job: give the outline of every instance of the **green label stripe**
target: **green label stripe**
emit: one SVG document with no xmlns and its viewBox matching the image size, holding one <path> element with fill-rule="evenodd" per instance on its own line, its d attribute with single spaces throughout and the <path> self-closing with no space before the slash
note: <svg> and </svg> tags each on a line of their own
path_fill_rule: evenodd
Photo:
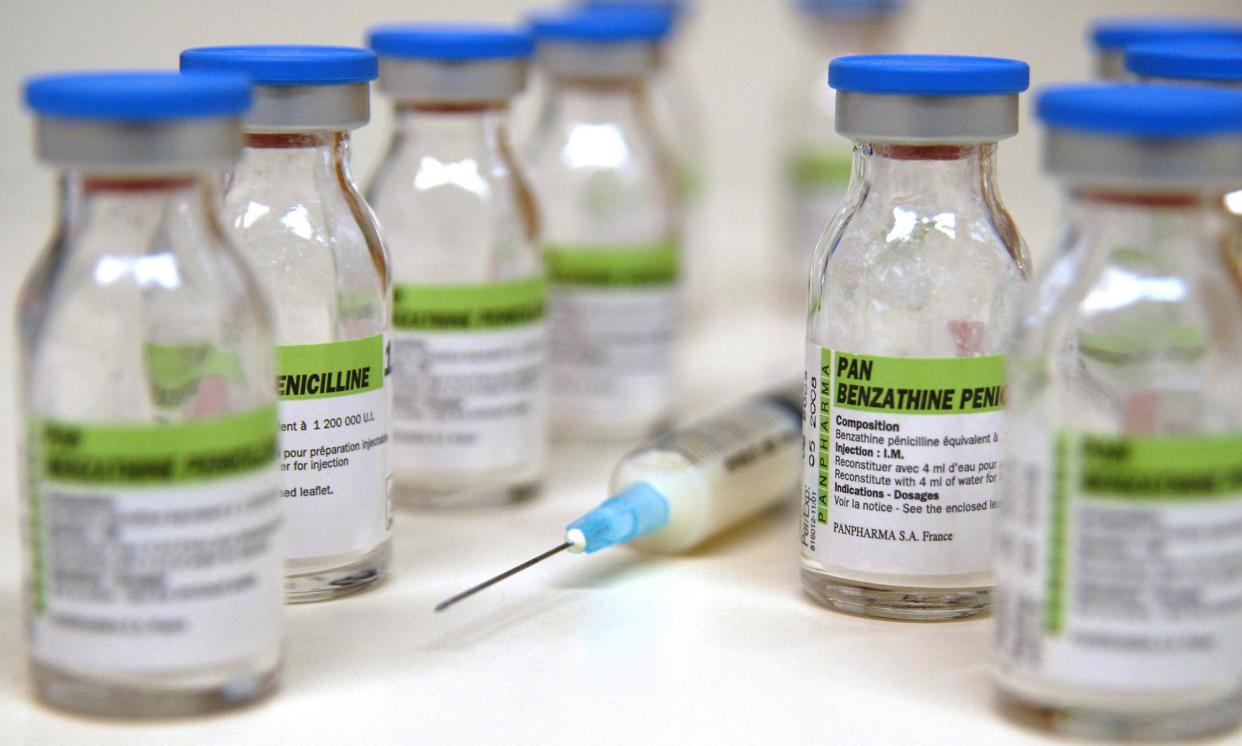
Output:
<svg viewBox="0 0 1242 746">
<path fill-rule="evenodd" d="M 1183 435 L 1115 437 L 1105 436 L 1081 436 L 1081 454 L 1080 487 L 1084 496 L 1148 500 L 1174 499 L 1183 500 L 1242 499 L 1242 434 L 1221 435 Z"/>
<path fill-rule="evenodd" d="M 285 345 L 277 347 L 278 394 L 282 400 L 302 400 L 351 395 L 381 389 L 383 385 L 384 359 L 384 343 L 382 334 L 348 341 L 309 345 Z"/>
<path fill-rule="evenodd" d="M 1001 355 L 953 358 L 914 358 L 874 356 L 837 352 L 833 362 L 833 404 L 842 409 L 872 412 L 922 414 L 973 414 L 1003 410 L 1006 386 L 1005 357 Z"/>
<path fill-rule="evenodd" d="M 278 424 L 275 405 L 236 415 L 177 423 L 132 425 L 83 423 L 48 420 L 38 421 L 36 434 L 40 476 L 48 481 L 89 485 L 145 486 L 206 481 L 251 472 L 271 464 L 277 457 Z"/>
<path fill-rule="evenodd" d="M 672 284 L 677 280 L 679 265 L 679 250 L 673 242 L 667 242 L 652 245 L 623 247 L 612 246 L 576 247 L 554 245 L 545 247 L 544 258 L 550 282 L 557 284 L 584 286 L 643 286 Z"/>
<path fill-rule="evenodd" d="M 820 434 L 818 448 L 818 466 L 817 522 L 821 524 L 827 524 L 829 511 L 831 475 L 829 467 L 831 450 L 831 389 L 832 351 L 828 349 L 821 349 L 819 378 L 820 384 L 819 400 Z"/>
<path fill-rule="evenodd" d="M 1053 455 L 1051 475 L 1051 507 L 1048 561 L 1046 588 L 1046 605 L 1044 611 L 1044 628 L 1049 635 L 1060 636 L 1065 630 L 1065 602 L 1068 540 L 1070 465 L 1070 438 L 1062 433 L 1053 438 Z"/>
<path fill-rule="evenodd" d="M 393 324 L 396 329 L 424 331 L 468 331 L 500 328 L 531 324 L 543 318 L 546 298 L 546 282 L 539 276 L 514 281 L 489 284 L 461 285 L 429 285 L 399 284 L 394 287 Z"/>
<path fill-rule="evenodd" d="M 843 188 L 847 186 L 851 178 L 853 165 L 853 157 L 850 151 L 844 152 L 809 152 L 798 154 L 790 159 L 788 165 L 789 178 L 796 187 L 804 189 L 820 187 L 834 187 Z"/>
</svg>

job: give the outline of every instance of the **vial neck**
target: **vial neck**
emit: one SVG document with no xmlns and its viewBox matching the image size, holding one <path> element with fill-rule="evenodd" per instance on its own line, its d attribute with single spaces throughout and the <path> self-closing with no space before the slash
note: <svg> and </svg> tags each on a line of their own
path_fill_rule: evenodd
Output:
<svg viewBox="0 0 1242 746">
<path fill-rule="evenodd" d="M 541 119 L 544 125 L 574 124 L 631 124 L 637 126 L 646 126 L 650 123 L 651 113 L 647 84 L 643 78 L 628 78 L 615 80 L 557 77 L 551 79 L 549 92 L 545 99 L 545 106 Z"/>
<path fill-rule="evenodd" d="M 959 209 L 970 204 L 995 199 L 995 143 L 967 145 L 918 145 L 857 143 L 855 149 L 869 200 L 899 201 L 906 206 L 924 206 L 930 209 Z"/>
<path fill-rule="evenodd" d="M 1072 246 L 1084 245 L 1092 252 L 1104 257 L 1120 251 L 1132 254 L 1136 252 L 1158 254 L 1171 266 L 1218 255 L 1220 232 L 1217 200 L 1207 193 L 1188 190 L 1146 191 L 1122 191 L 1094 188 L 1082 188 L 1071 191 L 1067 207 L 1067 224 L 1082 240 L 1067 243 Z"/>
<path fill-rule="evenodd" d="M 344 131 L 266 132 L 251 131 L 246 133 L 242 153 L 229 178 L 229 190 L 252 183 L 281 186 L 282 191 L 289 187 L 331 184 L 335 183 L 343 187 L 340 177 L 348 175 L 349 133 Z"/>
<path fill-rule="evenodd" d="M 63 245 L 79 256 L 106 253 L 112 255 L 144 255 L 163 246 L 171 246 L 170 237 L 175 234 L 191 234 L 202 231 L 218 235 L 216 204 L 218 200 L 217 175 L 194 172 L 138 175 L 69 171 L 60 178 L 60 233 Z"/>
<path fill-rule="evenodd" d="M 1029 273 L 1029 256 L 1012 217 L 1002 202 L 995 181 L 995 143 L 948 145 L 875 144 L 860 142 L 855 144 L 854 176 L 851 185 L 851 199 L 861 200 L 860 211 L 868 211 L 897 234 L 908 233 L 912 235 L 931 230 L 972 241 L 984 240 L 977 232 L 981 230 L 993 236 L 1023 274 Z"/>
<path fill-rule="evenodd" d="M 507 154 L 510 149 L 509 106 L 504 102 L 484 103 L 399 103 L 395 109 L 396 131 L 395 147 L 399 149 L 409 148 L 433 154 L 442 159 L 454 159 Z"/>
</svg>

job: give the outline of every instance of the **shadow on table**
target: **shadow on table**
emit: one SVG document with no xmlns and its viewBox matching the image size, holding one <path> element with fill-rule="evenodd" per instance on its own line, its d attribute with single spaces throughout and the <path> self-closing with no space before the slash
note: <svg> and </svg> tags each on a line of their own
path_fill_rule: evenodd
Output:
<svg viewBox="0 0 1242 746">
<path fill-rule="evenodd" d="M 536 623 L 543 618 L 572 604 L 572 599 L 553 593 L 543 592 L 537 589 L 523 594 L 520 598 L 505 597 L 477 600 L 475 608 L 464 608 L 471 601 L 462 601 L 463 608 L 455 607 L 435 614 L 434 632 L 423 641 L 419 648 L 427 650 L 461 650 L 521 634 L 521 628 L 530 623 Z"/>
<path fill-rule="evenodd" d="M 549 583 L 553 588 L 579 590 L 607 588 L 624 582 L 628 578 L 653 570 L 660 562 L 660 557 L 622 549 L 605 550 L 606 554 L 595 554 L 569 555 L 566 559 L 567 566 Z"/>
<path fill-rule="evenodd" d="M 383 586 L 358 596 L 327 603 L 290 607 L 289 618 L 286 675 L 286 688 L 300 690 L 342 686 L 354 681 L 394 679 L 441 666 L 458 665 L 449 659 L 507 642 L 525 634 L 525 627 L 573 602 L 567 596 L 524 589 L 518 595 L 492 591 L 491 598 L 463 601 L 461 606 L 437 613 L 432 608 L 439 599 L 421 588 L 411 593 L 391 579 Z"/>
</svg>

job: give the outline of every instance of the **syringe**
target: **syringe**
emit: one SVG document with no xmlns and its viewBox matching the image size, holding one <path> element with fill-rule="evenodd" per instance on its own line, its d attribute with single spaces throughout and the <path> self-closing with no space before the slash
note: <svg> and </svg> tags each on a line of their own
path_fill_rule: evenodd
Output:
<svg viewBox="0 0 1242 746">
<path fill-rule="evenodd" d="M 650 552 L 673 553 L 689 550 L 717 533 L 793 494 L 800 479 L 801 437 L 801 387 L 795 384 L 754 397 L 728 410 L 669 433 L 627 454 L 614 470 L 610 485 L 613 496 L 566 527 L 563 543 L 539 555 L 436 605 L 437 612 L 562 551 L 590 554 L 614 545 L 628 543 Z"/>
</svg>

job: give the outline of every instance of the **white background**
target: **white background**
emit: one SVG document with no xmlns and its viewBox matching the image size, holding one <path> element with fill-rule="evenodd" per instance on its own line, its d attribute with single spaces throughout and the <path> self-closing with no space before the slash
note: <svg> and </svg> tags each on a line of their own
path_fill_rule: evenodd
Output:
<svg viewBox="0 0 1242 746">
<path fill-rule="evenodd" d="M 442 743 L 701 742 L 742 743 L 1023 743 L 1037 739 L 997 718 L 990 708 L 985 664 L 990 622 L 914 625 L 869 621 L 826 612 L 798 592 L 794 510 L 770 516 L 677 561 L 646 558 L 623 549 L 592 557 L 563 556 L 443 615 L 430 613 L 435 600 L 558 541 L 562 525 L 599 499 L 620 448 L 560 448 L 545 496 L 536 504 L 493 512 L 397 516 L 395 578 L 375 592 L 345 601 L 291 609 L 286 686 L 272 703 L 240 713 L 170 724 L 111 724 L 57 715 L 31 703 L 25 687 L 18 588 L 17 495 L 12 418 L 0 430 L 0 472 L 8 479 L 0 506 L 0 743 Z M 798 372 L 803 347 L 797 297 L 773 304 L 765 278 L 778 258 L 776 108 L 797 62 L 800 37 L 783 0 L 698 0 L 699 13 L 681 44 L 680 58 L 699 94 L 707 125 L 707 222 L 717 291 L 683 346 L 683 411 L 691 415 Z M 181 48 L 203 44 L 281 42 L 355 44 L 372 22 L 423 19 L 517 20 L 526 5 L 515 0 L 220 0 L 215 2 L 3 0 L 0 15 L 0 233 L 5 269 L 0 275 L 0 391 L 15 407 L 11 316 L 16 289 L 51 227 L 53 179 L 31 160 L 30 124 L 20 105 L 19 81 L 33 72 L 90 67 L 172 67 Z M 1148 12 L 1242 15 L 1241 0 L 910 0 L 901 45 L 907 51 L 1007 55 L 1030 61 L 1034 85 L 1090 76 L 1084 26 L 1095 15 Z M 1038 174 L 1037 134 L 1024 99 L 1022 134 L 1000 146 L 1000 190 L 1040 264 L 1057 218 L 1056 188 Z M 373 124 L 355 135 L 355 174 L 368 178 L 388 134 L 388 111 L 377 97 Z"/>
</svg>

